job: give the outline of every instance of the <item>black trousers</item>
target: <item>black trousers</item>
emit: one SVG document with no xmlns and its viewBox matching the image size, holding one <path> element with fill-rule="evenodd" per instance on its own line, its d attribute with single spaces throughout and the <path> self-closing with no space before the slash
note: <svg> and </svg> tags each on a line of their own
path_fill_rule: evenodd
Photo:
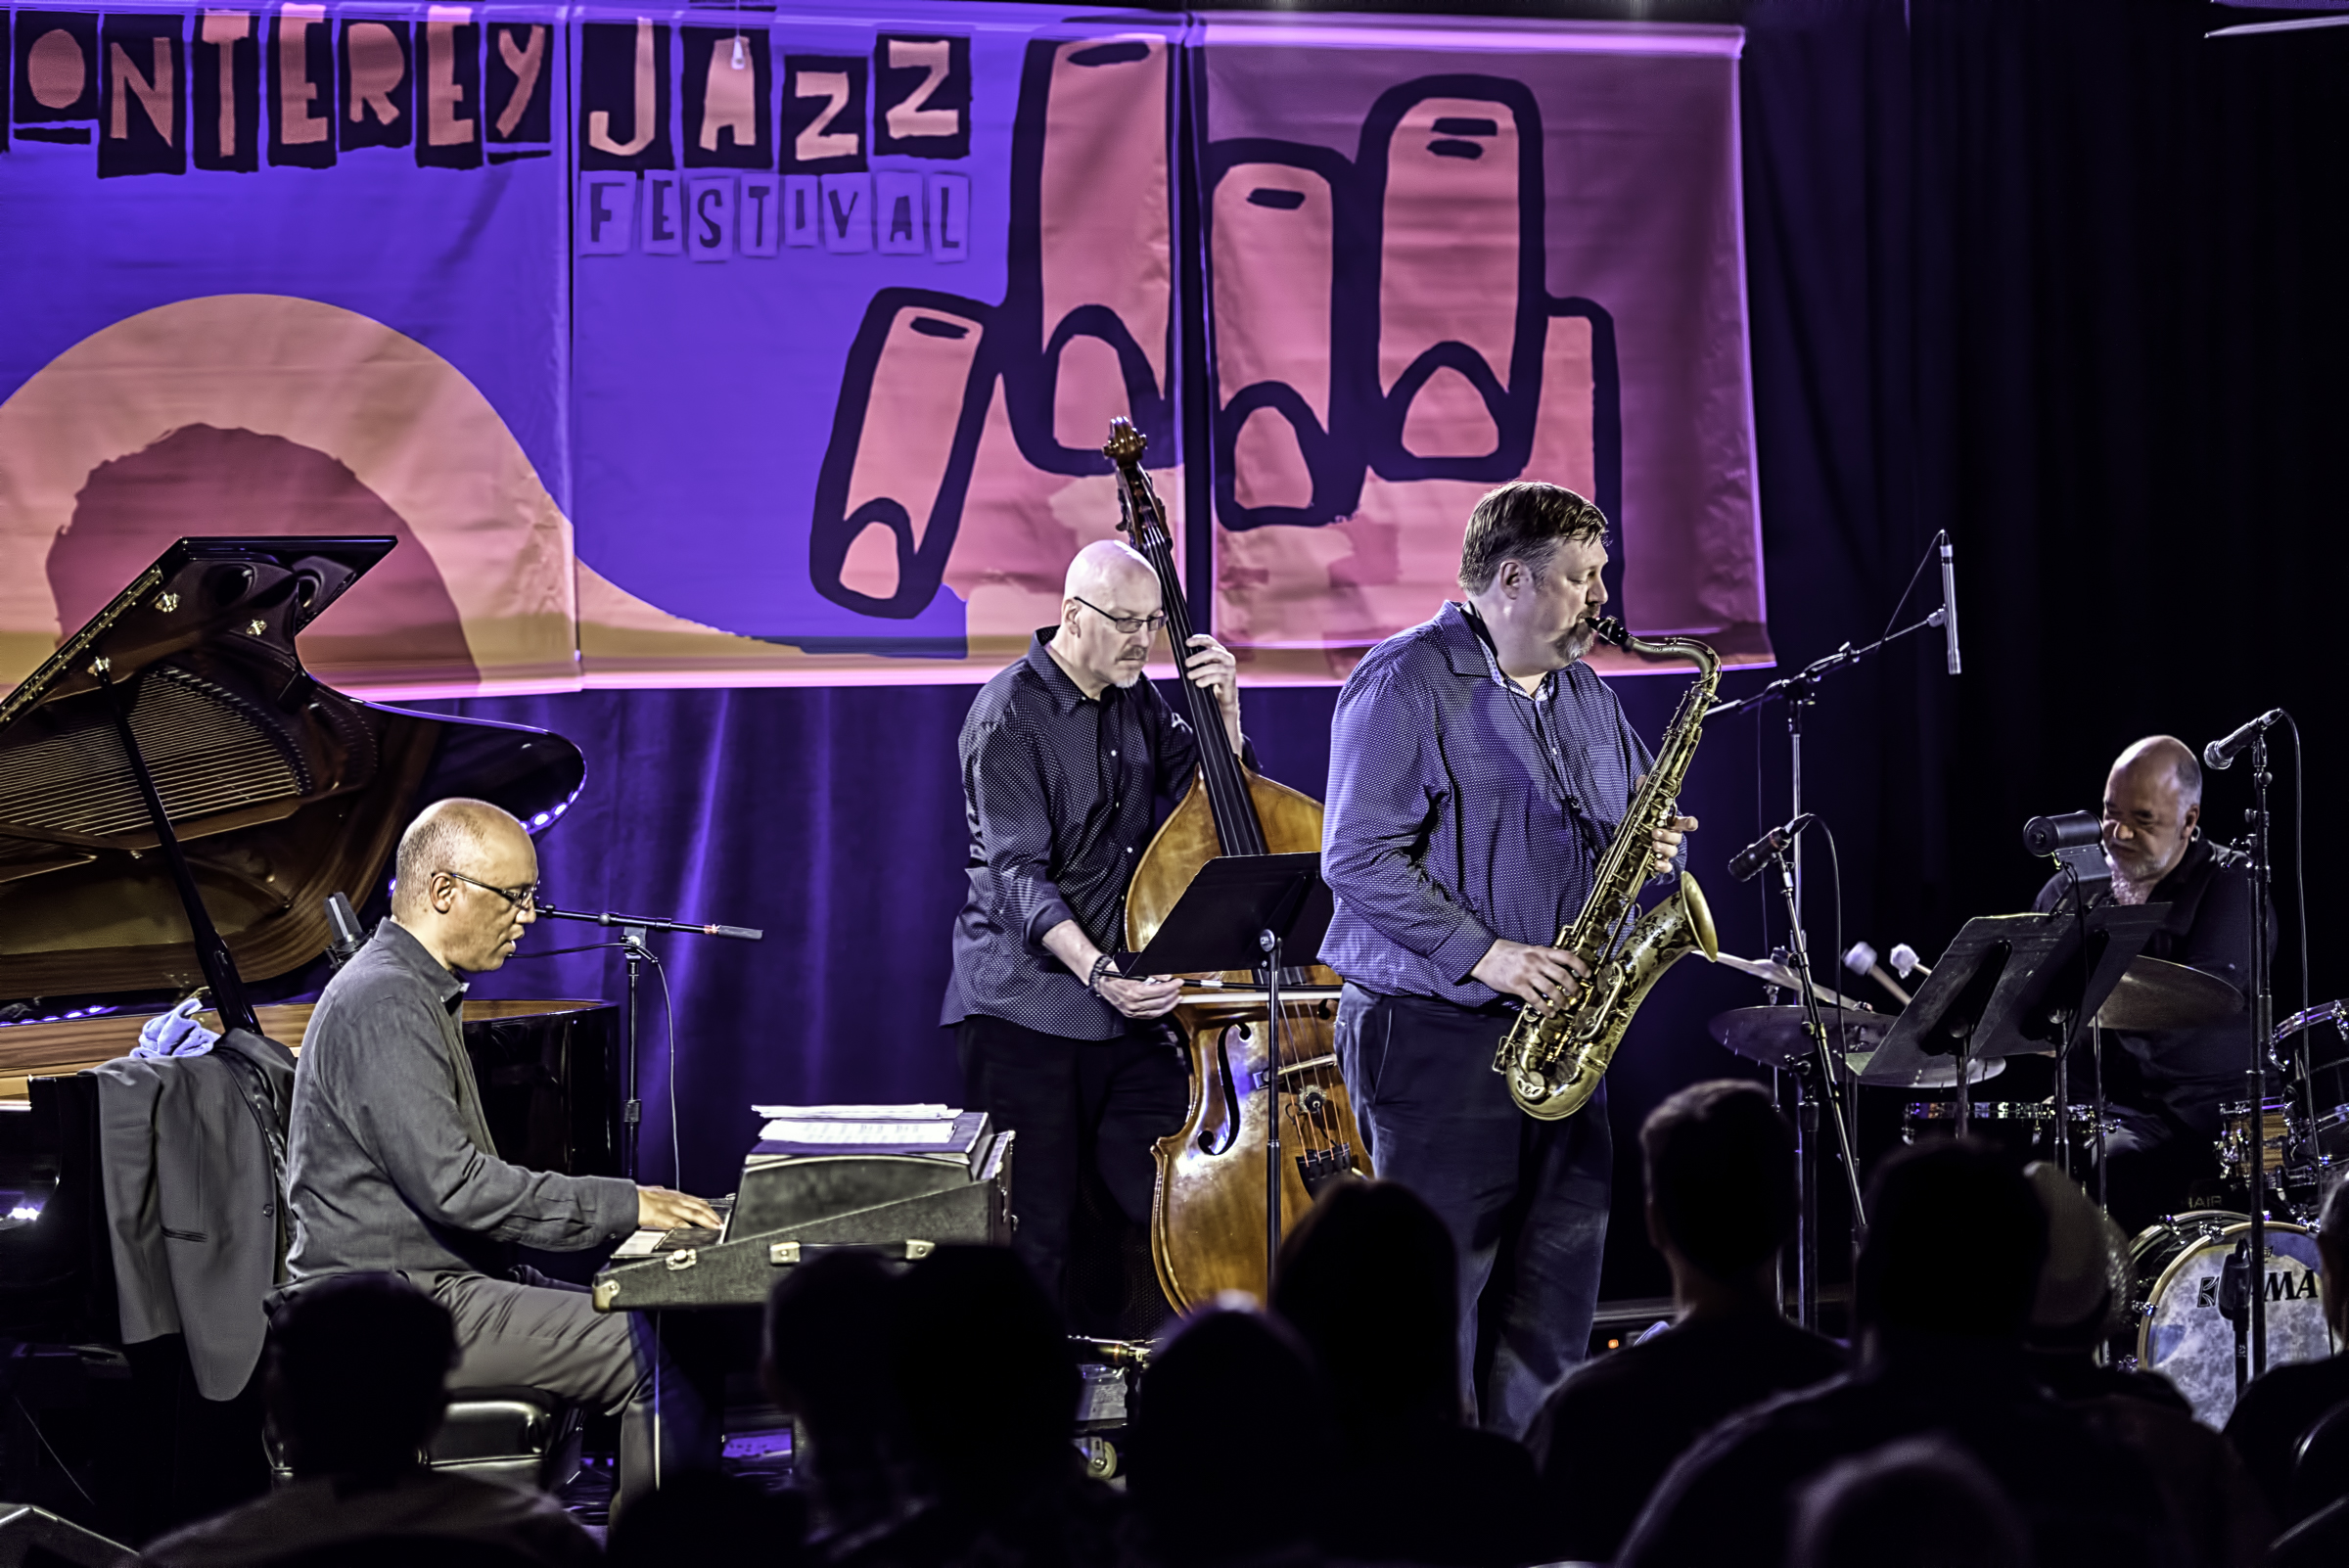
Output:
<svg viewBox="0 0 2349 1568">
<path fill-rule="evenodd" d="M 1189 1106 L 1184 1056 L 1165 1031 L 1136 1031 L 1104 1041 L 1046 1035 L 998 1018 L 973 1014 L 956 1027 L 967 1107 L 988 1111 L 997 1127 L 1016 1130 L 1011 1193 L 1015 1248 L 1057 1303 L 1069 1310 L 1072 1237 L 1081 1189 L 1088 1177 L 1096 1177 L 1129 1225 L 1148 1222 L 1155 1181 L 1154 1142 L 1178 1129 Z M 1080 1322 L 1084 1314 L 1074 1313 L 1072 1327 L 1100 1328 Z"/>
<path fill-rule="evenodd" d="M 2115 1126 L 2106 1135 L 2105 1150 L 2110 1162 L 2107 1194 L 2110 1217 L 2132 1237 L 2161 1218 L 2195 1207 L 2194 1189 L 2214 1186 L 2221 1177 L 2215 1139 L 2188 1127 L 2165 1106 L 2107 1101 L 2107 1115 Z M 2092 1193 L 2095 1189 L 2093 1150 L 2081 1173 Z"/>
<path fill-rule="evenodd" d="M 715 1470 L 719 1462 L 722 1376 L 715 1369 L 680 1360 L 660 1334 L 656 1314 L 595 1312 L 586 1288 L 521 1269 L 528 1282 L 472 1274 L 410 1277 L 451 1313 L 461 1357 L 447 1383 L 453 1397 L 472 1390 L 510 1387 L 533 1388 L 622 1417 L 616 1512 L 655 1489 L 666 1477 L 687 1469 Z"/>
<path fill-rule="evenodd" d="M 1612 1141 L 1604 1085 L 1586 1108 L 1566 1119 L 1537 1121 L 1517 1107 L 1492 1062 L 1512 1019 L 1506 1013 L 1469 1010 L 1433 997 L 1379 995 L 1350 983 L 1342 991 L 1335 1048 L 1377 1176 L 1408 1185 L 1444 1220 L 1460 1257 L 1460 1383 L 1472 1395 L 1481 1426 L 1520 1440 L 1548 1398 L 1585 1358 L 1594 1317 L 1611 1198 Z"/>
</svg>

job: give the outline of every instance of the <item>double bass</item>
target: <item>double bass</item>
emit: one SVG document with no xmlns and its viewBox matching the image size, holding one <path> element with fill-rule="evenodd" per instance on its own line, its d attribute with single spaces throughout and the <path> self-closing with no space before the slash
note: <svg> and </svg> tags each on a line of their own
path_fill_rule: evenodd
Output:
<svg viewBox="0 0 2349 1568">
<path fill-rule="evenodd" d="M 1267 1295 L 1267 1110 L 1277 1072 L 1282 1164 L 1280 1228 L 1284 1235 L 1328 1183 L 1370 1172 L 1333 1049 L 1339 977 L 1318 964 L 1282 970 L 1279 1018 L 1267 1017 L 1267 996 L 1246 970 L 1219 976 L 1223 989 L 1188 988 L 1174 1015 L 1190 1057 L 1191 1094 L 1184 1124 L 1155 1145 L 1156 1178 L 1151 1227 L 1152 1258 L 1162 1289 L 1179 1311 L 1204 1304 L 1225 1289 Z M 1221 711 L 1214 694 L 1185 679 L 1183 686 L 1202 764 L 1192 786 L 1140 856 L 1128 896 L 1126 946 L 1141 952 L 1205 861 L 1219 856 L 1319 852 L 1323 809 L 1313 798 L 1249 771 L 1217 737 L 1223 735 Z M 1140 463 L 1146 438 L 1120 417 L 1103 448 L 1118 476 L 1122 528 L 1158 575 L 1169 635 L 1178 670 L 1193 635 L 1164 508 Z"/>
</svg>

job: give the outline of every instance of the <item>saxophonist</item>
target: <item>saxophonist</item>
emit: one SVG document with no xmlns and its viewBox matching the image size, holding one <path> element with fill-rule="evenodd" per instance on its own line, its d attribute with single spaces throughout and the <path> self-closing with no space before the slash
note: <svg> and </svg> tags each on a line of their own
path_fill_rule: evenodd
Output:
<svg viewBox="0 0 2349 1568">
<path fill-rule="evenodd" d="M 1493 1060 L 1517 1008 L 1545 1009 L 1575 994 L 1583 965 L 1549 944 L 1581 908 L 1650 754 L 1626 721 L 1615 694 L 1582 662 L 1596 640 L 1590 623 L 1605 602 L 1606 519 L 1593 503 L 1559 485 L 1517 481 L 1487 493 L 1472 510 L 1463 538 L 1457 602 L 1375 646 L 1343 685 L 1334 718 L 1322 862 L 1337 907 L 1319 955 L 1345 982 L 1335 1033 L 1342 1071 L 1378 1175 L 1412 1186 L 1451 1228 L 1461 1262 L 1459 1371 L 1482 1426 L 1517 1439 L 1588 1349 L 1610 1202 L 1612 1149 L 1603 1091 L 1575 1116 L 1538 1121 L 1518 1109 Z M 1693 818 L 1679 817 L 1652 837 L 1655 869 L 1671 870 Z"/>
</svg>

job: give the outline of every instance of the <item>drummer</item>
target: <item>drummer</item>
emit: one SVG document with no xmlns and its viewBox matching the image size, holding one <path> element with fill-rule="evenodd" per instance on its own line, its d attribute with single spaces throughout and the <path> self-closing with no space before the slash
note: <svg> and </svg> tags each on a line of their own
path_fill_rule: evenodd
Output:
<svg viewBox="0 0 2349 1568">
<path fill-rule="evenodd" d="M 2247 873 L 2222 864 L 2200 830 L 2202 774 L 2192 750 L 2172 736 L 2140 739 L 2121 754 L 2108 774 L 2102 800 L 2102 844 L 2112 875 L 2109 899 L 2122 904 L 2167 903 L 2170 912 L 2143 950 L 2147 955 L 2203 970 L 2246 991 L 2253 899 Z M 2105 1032 L 2103 1067 L 2108 1114 L 2118 1128 L 2107 1134 L 2109 1206 L 2114 1219 L 2133 1234 L 2163 1215 L 2190 1208 L 2195 1188 L 2216 1185 L 2222 1103 L 2243 1099 L 2247 1026 L 2240 1015 L 2202 1027 L 2137 1033 Z M 2033 907 L 2044 912 L 2057 907 L 2070 880 L 2060 873 L 2043 887 Z"/>
</svg>

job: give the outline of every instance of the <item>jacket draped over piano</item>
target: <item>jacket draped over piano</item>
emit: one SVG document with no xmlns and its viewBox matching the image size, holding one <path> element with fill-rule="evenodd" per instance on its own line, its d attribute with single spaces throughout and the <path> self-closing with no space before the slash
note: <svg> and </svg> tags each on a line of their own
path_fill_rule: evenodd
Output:
<svg viewBox="0 0 2349 1568">
<path fill-rule="evenodd" d="M 205 1054 L 170 1058 L 124 1057 L 92 1070 L 98 1083 L 103 1184 L 122 1340 L 128 1346 L 182 1333 L 199 1391 L 209 1401 L 231 1401 L 244 1390 L 260 1356 L 267 1325 L 263 1302 L 283 1276 L 282 1198 L 287 1106 L 294 1084 L 295 1060 L 282 1043 L 233 1028 Z"/>
</svg>

